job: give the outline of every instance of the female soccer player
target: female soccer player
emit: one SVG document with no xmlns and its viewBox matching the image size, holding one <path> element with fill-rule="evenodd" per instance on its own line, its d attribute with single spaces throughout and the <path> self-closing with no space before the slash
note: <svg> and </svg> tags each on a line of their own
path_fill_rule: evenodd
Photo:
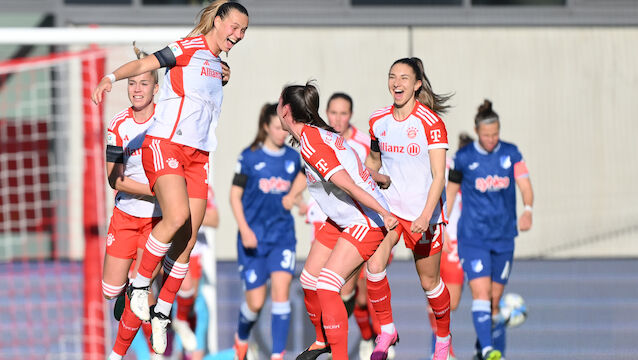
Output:
<svg viewBox="0 0 638 360">
<path fill-rule="evenodd" d="M 348 359 L 347 348 L 347 330 L 348 326 L 346 310 L 339 293 L 346 280 L 358 272 L 360 267 L 375 251 L 386 233 L 384 227 L 391 230 L 398 222 L 389 212 L 376 184 L 357 155 L 341 136 L 325 123 L 318 114 L 319 96 L 317 89 L 310 83 L 303 85 L 288 86 L 283 89 L 277 110 L 283 128 L 291 134 L 293 144 L 301 144 L 301 152 L 305 165 L 307 182 L 310 193 L 329 218 L 313 243 L 301 276 L 307 310 L 316 331 L 317 340 L 296 359 L 314 359 L 322 353 L 332 350 L 332 358 L 336 360 Z M 322 332 L 322 322 L 329 346 L 325 342 Z"/>
<path fill-rule="evenodd" d="M 450 97 L 435 94 L 424 72 L 421 60 L 417 58 L 403 58 L 394 62 L 389 71 L 388 85 L 394 104 L 374 112 L 370 120 L 371 152 L 365 164 L 374 171 L 383 170 L 379 180 L 387 190 L 383 192 L 393 214 L 398 217 L 400 225 L 389 234 L 367 264 L 368 294 L 381 325 L 381 333 L 377 337 L 377 344 L 371 356 L 371 360 L 386 359 L 388 348 L 399 339 L 392 319 L 390 290 L 385 271 L 391 250 L 402 234 L 407 247 L 412 250 L 416 268 L 422 286 L 436 317 L 437 331 L 434 360 L 447 360 L 451 341 L 449 329 L 450 313 L 450 297 L 446 286 L 440 279 L 439 268 L 445 218 L 445 181 L 447 138 L 445 125 L 438 115 L 446 110 L 445 102 Z"/>
<path fill-rule="evenodd" d="M 188 37 L 172 44 L 148 57 L 125 64 L 101 80 L 92 96 L 93 102 L 100 103 L 104 91 L 110 91 L 112 82 L 163 67 L 168 67 L 160 99 L 156 106 L 155 120 L 148 130 L 142 149 L 143 164 L 151 188 L 159 202 L 164 217 L 154 227 L 148 239 L 137 275 L 130 289 L 131 310 L 142 320 L 151 319 L 153 330 L 152 341 L 154 350 L 160 354 L 164 353 L 167 344 L 166 333 L 172 303 L 188 269 L 189 255 L 196 241 L 196 236 L 205 213 L 207 190 L 208 154 L 216 148 L 215 130 L 221 109 L 222 93 L 222 68 L 219 54 L 223 51 L 227 52 L 244 37 L 248 24 L 248 11 L 236 2 L 216 1 L 202 11 L 199 23 Z M 153 309 L 149 309 L 148 296 L 152 272 L 163 258 L 166 280 L 160 292 L 158 301 Z M 170 247 L 172 251 L 164 258 Z"/>
<path fill-rule="evenodd" d="M 102 282 L 104 295 L 108 300 L 117 297 L 124 291 L 129 275 L 134 278 L 139 262 L 129 274 L 133 261 L 141 257 L 147 239 L 153 226 L 160 220 L 161 211 L 148 186 L 148 181 L 143 170 L 141 155 L 141 148 L 147 129 L 151 125 L 155 106 L 152 99 L 159 89 L 157 70 L 128 78 L 128 96 L 132 106 L 117 114 L 110 123 L 107 133 L 107 147 L 106 154 L 108 179 L 112 188 L 118 191 L 115 200 L 115 205 L 108 232 Z M 125 298 L 125 308 L 121 316 L 116 341 L 108 360 L 122 360 L 142 322 L 131 312 L 129 302 Z M 148 55 L 134 47 L 138 59 Z M 146 321 L 145 332 L 150 333 L 150 324 Z"/>
<path fill-rule="evenodd" d="M 447 193 L 449 204 L 454 202 L 455 197 L 460 188 L 463 198 L 463 207 L 458 226 L 458 250 L 473 296 L 472 314 L 480 352 L 479 356 L 487 360 L 499 360 L 505 351 L 505 326 L 502 322 L 492 325 L 492 315 L 499 314 L 499 302 L 510 274 L 514 249 L 514 239 L 517 235 L 515 182 L 520 189 L 525 210 L 517 223 L 521 231 L 530 230 L 532 223 L 533 192 L 527 168 L 521 154 L 515 145 L 499 140 L 500 121 L 489 100 L 485 100 L 478 110 L 475 120 L 475 129 L 479 140 L 461 149 L 456 153 L 453 167 L 450 171 Z"/>
<path fill-rule="evenodd" d="M 450 310 L 455 311 L 459 305 L 464 281 L 464 274 L 458 255 L 457 226 L 461 211 L 461 194 L 459 192 L 454 201 L 452 207 L 452 212 L 449 212 L 448 223 L 445 228 L 445 237 L 442 251 L 440 268 L 441 278 L 448 288 L 450 295 Z M 432 329 L 432 342 L 431 351 L 433 356 L 436 340 L 436 318 L 430 308 L 429 314 L 429 318 Z M 459 134 L 459 150 L 467 145 L 472 143 L 473 139 L 466 133 Z M 450 347 L 450 360 L 456 360 L 452 344 Z M 452 164 L 452 159 L 447 158 L 446 164 L 448 171 Z"/>
<path fill-rule="evenodd" d="M 301 170 L 299 155 L 295 150 L 284 144 L 288 134 L 283 128 L 277 117 L 277 104 L 265 104 L 262 108 L 259 118 L 257 134 L 251 145 L 242 152 L 239 158 L 230 196 L 231 205 L 239 230 L 237 241 L 238 260 L 240 268 L 240 275 L 245 291 L 245 300 L 240 307 L 237 331 L 235 335 L 235 353 L 238 360 L 246 360 L 250 330 L 257 319 L 266 299 L 267 281 L 271 279 L 272 314 L 271 331 L 273 339 L 271 359 L 282 360 L 288 335 L 291 308 L 289 300 L 289 291 L 295 266 L 295 253 L 296 241 L 293 217 L 290 212 L 296 198 L 305 189 L 305 178 Z"/>
</svg>

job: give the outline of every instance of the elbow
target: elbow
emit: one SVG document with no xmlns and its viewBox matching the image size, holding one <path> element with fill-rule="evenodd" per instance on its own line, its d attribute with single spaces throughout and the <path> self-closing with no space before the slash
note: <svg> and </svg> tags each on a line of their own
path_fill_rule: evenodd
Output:
<svg viewBox="0 0 638 360">
<path fill-rule="evenodd" d="M 117 180 L 118 179 L 114 178 L 109 177 L 108 180 L 109 185 L 113 190 L 117 190 L 116 185 Z"/>
</svg>

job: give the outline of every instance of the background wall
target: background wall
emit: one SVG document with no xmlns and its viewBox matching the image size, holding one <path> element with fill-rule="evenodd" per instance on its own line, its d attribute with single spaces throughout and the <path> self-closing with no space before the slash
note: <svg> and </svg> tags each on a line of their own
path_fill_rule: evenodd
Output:
<svg viewBox="0 0 638 360">
<path fill-rule="evenodd" d="M 475 110 L 485 97 L 491 99 L 502 120 L 501 138 L 518 145 L 528 164 L 535 193 L 534 225 L 531 231 L 518 237 L 516 253 L 517 257 L 621 257 L 638 255 L 638 243 L 634 240 L 638 231 L 638 190 L 633 185 L 638 175 L 633 137 L 638 130 L 631 102 L 638 93 L 638 70 L 635 65 L 638 30 L 634 28 L 578 27 L 574 28 L 478 27 L 278 27 L 252 26 L 245 39 L 225 57 L 232 69 L 231 81 L 225 88 L 225 97 L 218 131 L 219 147 L 214 156 L 214 181 L 221 217 L 217 240 L 218 259 L 233 259 L 236 255 L 236 226 L 227 200 L 237 156 L 255 135 L 258 112 L 264 102 L 275 102 L 284 84 L 316 79 L 322 96 L 321 111 L 325 110 L 325 101 L 333 91 L 345 91 L 354 98 L 353 124 L 367 132 L 367 118 L 376 109 L 391 104 L 386 81 L 389 67 L 394 60 L 406 56 L 417 56 L 422 59 L 435 91 L 441 93 L 454 92 L 453 107 L 444 117 L 453 155 L 460 131 L 472 132 Z M 125 82 L 118 82 L 106 99 L 105 121 L 127 105 Z M 131 46 L 110 46 L 107 71 L 134 57 Z M 298 256 L 305 257 L 309 246 L 310 226 L 297 216 Z M 167 42 L 138 44 L 149 52 L 161 49 Z M 399 258 L 408 255 L 400 244 L 398 251 Z"/>
</svg>

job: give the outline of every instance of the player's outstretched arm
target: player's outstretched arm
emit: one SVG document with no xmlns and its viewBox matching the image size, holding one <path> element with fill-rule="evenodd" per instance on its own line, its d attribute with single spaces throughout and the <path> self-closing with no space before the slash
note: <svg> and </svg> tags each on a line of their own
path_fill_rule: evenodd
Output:
<svg viewBox="0 0 638 360">
<path fill-rule="evenodd" d="M 112 82 L 138 75 L 151 71 L 156 70 L 160 68 L 160 63 L 154 54 L 137 60 L 131 61 L 121 66 L 112 73 L 102 78 L 98 85 L 93 91 L 91 99 L 96 105 L 102 102 L 104 91 L 111 92 Z"/>
</svg>

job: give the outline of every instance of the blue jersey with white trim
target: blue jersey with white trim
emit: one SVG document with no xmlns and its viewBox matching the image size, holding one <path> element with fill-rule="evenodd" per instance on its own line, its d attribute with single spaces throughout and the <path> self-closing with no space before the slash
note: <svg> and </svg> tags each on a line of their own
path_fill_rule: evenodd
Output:
<svg viewBox="0 0 638 360">
<path fill-rule="evenodd" d="M 492 152 L 487 153 L 476 140 L 473 144 L 464 147 L 457 152 L 454 159 L 453 169 L 462 173 L 461 190 L 463 197 L 463 208 L 458 226 L 458 235 L 459 245 L 466 243 L 480 245 L 488 241 L 492 243 L 501 243 L 496 250 L 510 250 L 514 248 L 513 240 L 517 235 L 516 199 L 514 169 L 516 163 L 522 161 L 522 156 L 516 146 L 510 143 L 500 141 Z"/>
<path fill-rule="evenodd" d="M 261 147 L 253 151 L 249 148 L 245 149 L 241 154 L 238 161 L 236 172 L 246 176 L 247 180 L 242 197 L 242 205 L 246 221 L 258 239 L 258 249 L 267 247 L 273 244 L 284 245 L 294 245 L 296 241 L 294 225 L 294 220 L 290 212 L 283 207 L 282 199 L 290 190 L 292 183 L 301 169 L 300 154 L 289 146 L 284 146 L 280 151 L 274 152 Z"/>
</svg>

